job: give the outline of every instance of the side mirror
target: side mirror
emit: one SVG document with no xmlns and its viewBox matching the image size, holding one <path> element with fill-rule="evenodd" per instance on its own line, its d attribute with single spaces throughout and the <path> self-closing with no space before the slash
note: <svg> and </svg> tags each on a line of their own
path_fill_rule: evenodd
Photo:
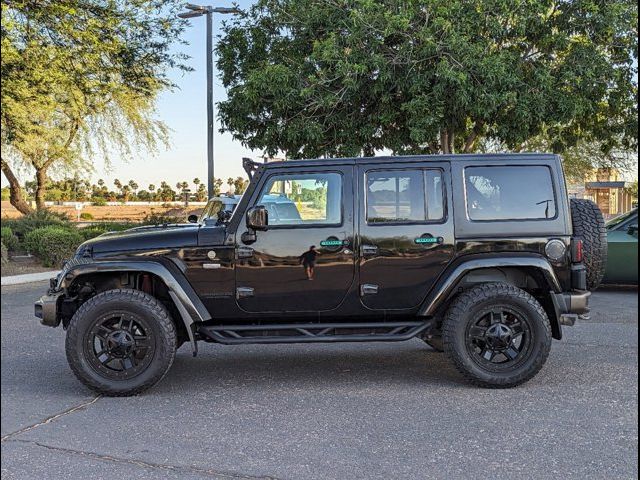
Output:
<svg viewBox="0 0 640 480">
<path fill-rule="evenodd" d="M 268 226 L 268 212 L 264 206 L 256 206 L 249 209 L 246 214 L 246 224 L 247 228 L 257 231 L 266 231 Z"/>
<path fill-rule="evenodd" d="M 187 219 L 189 223 L 197 223 L 198 221 L 198 216 L 194 214 L 192 214 L 188 216 Z"/>
<path fill-rule="evenodd" d="M 629 225 L 627 229 L 627 233 L 632 236 L 637 236 L 638 232 L 638 225 L 636 224 L 631 224 L 633 225 Z"/>
</svg>

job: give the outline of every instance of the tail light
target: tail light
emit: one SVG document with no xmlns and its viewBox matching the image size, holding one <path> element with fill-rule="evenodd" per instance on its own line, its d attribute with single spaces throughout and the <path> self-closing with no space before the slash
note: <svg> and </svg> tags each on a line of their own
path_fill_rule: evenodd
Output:
<svg viewBox="0 0 640 480">
<path fill-rule="evenodd" d="M 577 238 L 573 240 L 572 245 L 572 259 L 574 263 L 579 263 L 583 262 L 583 240 Z"/>
</svg>

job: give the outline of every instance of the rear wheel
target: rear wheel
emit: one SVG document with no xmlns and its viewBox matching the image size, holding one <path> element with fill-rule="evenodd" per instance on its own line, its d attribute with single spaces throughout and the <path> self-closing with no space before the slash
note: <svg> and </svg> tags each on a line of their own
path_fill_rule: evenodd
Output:
<svg viewBox="0 0 640 480">
<path fill-rule="evenodd" d="M 541 305 L 528 293 L 511 285 L 499 283 L 490 283 L 478 285 L 459 295 L 448 310 L 443 323 L 443 342 L 445 351 L 459 371 L 472 383 L 482 387 L 495 388 L 507 388 L 516 386 L 534 377 L 545 363 L 551 346 L 551 327 L 547 316 Z"/>
<path fill-rule="evenodd" d="M 99 393 L 111 396 L 135 395 L 154 385 L 164 377 L 174 360 L 176 348 L 176 333 L 174 324 L 166 308 L 157 299 L 141 291 L 124 289 L 103 292 L 91 298 L 79 308 L 72 318 L 67 329 L 66 346 L 67 359 L 74 374 L 89 388 Z"/>
</svg>

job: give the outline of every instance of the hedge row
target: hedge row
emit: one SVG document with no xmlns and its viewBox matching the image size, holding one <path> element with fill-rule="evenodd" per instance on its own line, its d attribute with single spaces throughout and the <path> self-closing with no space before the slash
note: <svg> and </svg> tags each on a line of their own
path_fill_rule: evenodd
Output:
<svg viewBox="0 0 640 480">
<path fill-rule="evenodd" d="M 64 260 L 72 257 L 76 249 L 84 240 L 78 231 L 63 227 L 54 225 L 37 228 L 27 233 L 24 238 L 24 245 L 26 249 L 40 258 L 45 266 L 50 267 L 55 267 L 60 265 Z"/>
</svg>

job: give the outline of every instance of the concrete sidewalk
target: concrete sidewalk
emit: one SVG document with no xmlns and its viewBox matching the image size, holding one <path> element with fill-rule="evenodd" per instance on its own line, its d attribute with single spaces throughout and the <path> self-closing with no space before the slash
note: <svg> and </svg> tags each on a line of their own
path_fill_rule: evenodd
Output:
<svg viewBox="0 0 640 480">
<path fill-rule="evenodd" d="M 47 271 L 43 272 L 2 277 L 1 278 L 1 286 L 17 285 L 35 282 L 47 280 L 56 276 L 60 272 L 56 271 Z"/>
</svg>

